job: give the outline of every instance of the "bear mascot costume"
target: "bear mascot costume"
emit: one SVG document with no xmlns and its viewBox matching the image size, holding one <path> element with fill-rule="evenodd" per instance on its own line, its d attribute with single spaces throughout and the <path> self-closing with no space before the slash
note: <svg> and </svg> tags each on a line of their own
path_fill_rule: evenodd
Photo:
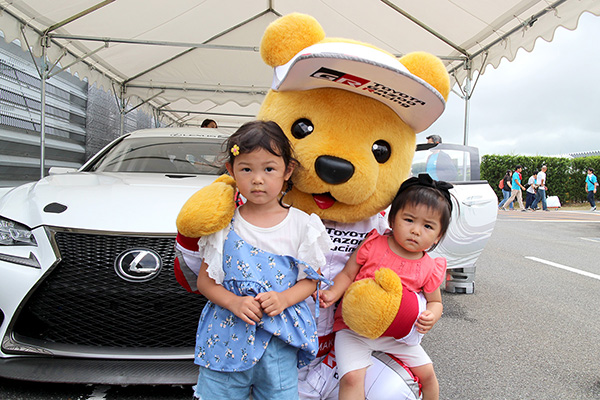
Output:
<svg viewBox="0 0 600 400">
<path fill-rule="evenodd" d="M 262 59 L 275 70 L 272 87 L 263 102 L 257 118 L 277 122 L 291 141 L 300 166 L 292 175 L 293 187 L 286 197 L 286 202 L 306 212 L 320 216 L 334 244 L 321 271 L 325 278 L 332 279 L 341 271 L 350 255 L 373 228 L 382 234 L 389 227 L 382 212 L 391 203 L 401 184 L 409 175 L 416 143 L 415 134 L 427 129 L 443 112 L 450 89 L 449 77 L 442 62 L 435 56 L 422 52 L 410 53 L 400 58 L 368 44 L 346 39 L 327 38 L 320 24 L 312 16 L 294 13 L 279 18 L 267 27 L 260 46 Z M 200 265 L 193 257 L 199 237 L 216 232 L 229 224 L 235 208 L 235 182 L 229 176 L 223 176 L 195 194 L 184 204 L 177 219 L 178 235 L 176 249 L 175 272 L 177 280 L 189 291 L 196 292 L 196 280 Z M 319 355 L 311 364 L 299 371 L 299 389 L 301 399 L 337 399 L 338 380 L 332 348 L 334 307 L 320 310 L 317 322 L 319 341 Z M 367 398 L 385 399 L 383 393 L 394 398 L 418 398 L 418 387 L 404 368 L 398 368 L 398 363 L 385 354 L 374 355 L 374 365 L 368 369 L 366 386 Z M 402 397 L 398 393 L 407 389 L 410 393 Z"/>
</svg>

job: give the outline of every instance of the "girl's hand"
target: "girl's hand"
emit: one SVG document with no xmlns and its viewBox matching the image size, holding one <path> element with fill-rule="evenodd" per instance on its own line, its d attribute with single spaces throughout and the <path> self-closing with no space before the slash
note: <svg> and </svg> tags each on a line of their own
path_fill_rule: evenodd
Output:
<svg viewBox="0 0 600 400">
<path fill-rule="evenodd" d="M 325 289 L 327 290 L 322 290 L 319 294 L 319 306 L 322 308 L 327 308 L 334 304 L 338 299 L 337 295 L 331 290 L 329 289 Z"/>
<path fill-rule="evenodd" d="M 426 334 L 434 325 L 436 321 L 435 320 L 435 316 L 433 312 L 429 310 L 425 310 L 419 317 L 414 325 L 417 327 L 417 331 L 422 334 Z"/>
<path fill-rule="evenodd" d="M 263 311 L 269 316 L 274 316 L 278 315 L 285 310 L 288 306 L 286 302 L 286 298 L 279 293 L 274 291 L 259 293 L 255 298 L 259 303 Z"/>
<path fill-rule="evenodd" d="M 238 298 L 233 301 L 229 310 L 245 322 L 251 325 L 254 325 L 259 322 L 262 317 L 261 305 L 256 299 L 251 296 L 235 296 Z"/>
</svg>

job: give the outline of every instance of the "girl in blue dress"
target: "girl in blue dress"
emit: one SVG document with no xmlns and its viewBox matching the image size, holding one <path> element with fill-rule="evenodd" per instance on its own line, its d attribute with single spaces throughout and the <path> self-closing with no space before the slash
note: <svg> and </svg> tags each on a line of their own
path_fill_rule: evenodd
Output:
<svg viewBox="0 0 600 400">
<path fill-rule="evenodd" d="M 243 125 L 227 141 L 228 161 L 226 165 L 228 172 L 236 181 L 238 191 L 247 200 L 236 210 L 229 226 L 218 232 L 200 239 L 197 257 L 203 259 L 196 287 L 209 300 L 200 317 L 196 340 L 195 363 L 200 365 L 198 383 L 195 388 L 195 396 L 200 399 L 248 399 L 251 393 L 253 399 L 298 399 L 298 368 L 315 358 L 318 348 L 318 338 L 314 318 L 304 300 L 316 290 L 320 276 L 317 270 L 326 263 L 325 256 L 331 246 L 331 241 L 319 217 L 288 206 L 282 201 L 291 187 L 290 178 L 297 162 L 293 157 L 290 143 L 279 126 L 274 122 L 254 121 Z"/>
</svg>

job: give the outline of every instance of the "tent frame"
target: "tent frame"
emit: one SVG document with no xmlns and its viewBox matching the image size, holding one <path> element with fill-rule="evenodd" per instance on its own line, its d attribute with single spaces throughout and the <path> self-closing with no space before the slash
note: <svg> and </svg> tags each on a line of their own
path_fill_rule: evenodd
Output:
<svg viewBox="0 0 600 400">
<path fill-rule="evenodd" d="M 100 37 L 60 34 L 55 31 L 116 1 L 104 0 L 51 26 L 41 32 L 11 12 L 4 5 L 0 5 L 0 10 L 12 16 L 21 24 L 22 37 L 26 42 L 25 27 L 30 28 L 41 37 L 42 57 L 41 68 L 36 67 L 42 83 L 41 100 L 40 175 L 44 177 L 45 139 L 45 124 L 46 80 L 78 63 L 84 63 L 90 69 L 95 68 L 87 59 L 113 44 L 130 44 L 148 46 L 165 46 L 186 48 L 184 50 L 133 76 L 127 77 L 119 76 L 108 67 L 101 70 L 112 83 L 112 88 L 121 113 L 120 129 L 122 135 L 124 128 L 124 119 L 126 114 L 144 105 L 152 108 L 157 124 L 160 118 L 169 118 L 171 125 L 185 125 L 187 117 L 203 113 L 190 110 L 176 110 L 167 108 L 168 104 L 157 105 L 153 101 L 167 90 L 196 91 L 214 91 L 210 89 L 188 88 L 173 85 L 157 87 L 136 83 L 136 79 L 178 59 L 198 48 L 238 51 L 260 52 L 257 46 L 238 46 L 210 44 L 215 40 L 268 14 L 273 14 L 278 17 L 282 15 L 274 9 L 274 0 L 269 0 L 266 9 L 243 21 L 220 32 L 201 43 L 143 40 L 109 37 Z M 459 55 L 454 57 L 440 56 L 442 60 L 460 62 L 448 69 L 449 74 L 454 77 L 460 92 L 453 90 L 465 103 L 464 110 L 463 144 L 468 145 L 470 102 L 481 71 L 473 83 L 473 64 L 476 58 L 482 56 L 486 61 L 489 50 L 514 34 L 532 27 L 538 19 L 550 12 L 557 12 L 557 8 L 568 0 L 557 0 L 511 29 L 477 51 L 470 53 L 389 0 L 379 0 L 383 3 L 419 27 L 454 49 Z M 82 55 L 74 54 L 59 43 L 58 39 L 74 41 L 81 40 L 103 43 L 99 47 Z M 162 89 L 146 99 L 140 98 L 140 104 L 128 110 L 126 96 L 127 88 L 148 89 Z M 63 55 L 50 66 L 47 57 L 47 49 L 53 44 L 63 50 Z M 223 89 L 224 93 L 257 94 L 266 94 L 266 90 L 252 88 L 254 90 L 241 90 Z M 59 67 L 60 60 L 68 54 L 76 59 L 64 67 Z M 468 72 L 462 83 L 457 79 L 456 73 L 461 70 Z M 32 48 L 27 42 L 27 47 L 33 58 Z M 236 116 L 251 117 L 243 114 L 231 114 Z M 481 70 L 487 65 L 484 60 Z"/>
</svg>

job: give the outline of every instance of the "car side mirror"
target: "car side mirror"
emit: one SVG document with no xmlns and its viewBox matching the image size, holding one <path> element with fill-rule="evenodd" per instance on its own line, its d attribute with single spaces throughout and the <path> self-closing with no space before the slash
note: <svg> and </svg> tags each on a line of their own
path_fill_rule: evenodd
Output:
<svg viewBox="0 0 600 400">
<path fill-rule="evenodd" d="M 78 172 L 76 168 L 62 167 L 51 167 L 49 170 L 49 175 L 58 175 L 72 173 Z"/>
</svg>

